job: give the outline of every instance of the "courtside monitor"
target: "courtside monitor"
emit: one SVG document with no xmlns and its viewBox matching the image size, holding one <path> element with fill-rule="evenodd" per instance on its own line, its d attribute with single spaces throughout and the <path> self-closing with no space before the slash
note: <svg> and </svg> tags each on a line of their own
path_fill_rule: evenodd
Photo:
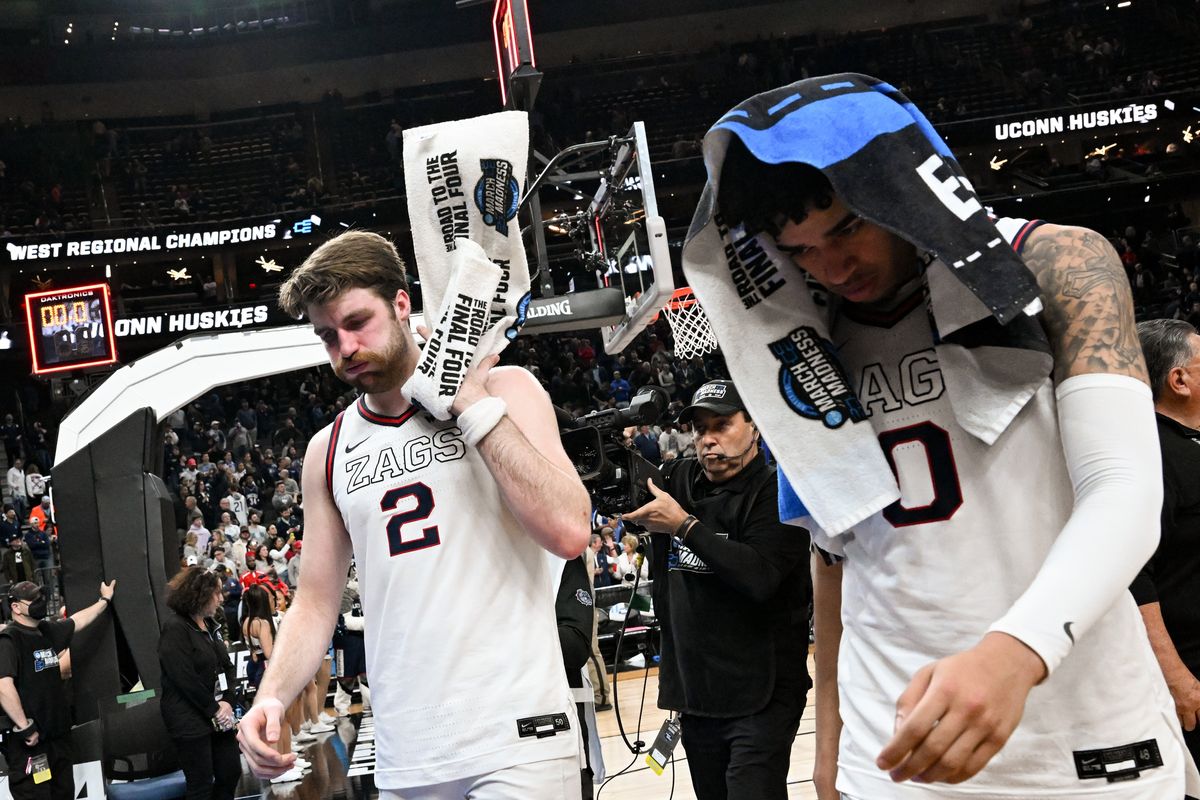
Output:
<svg viewBox="0 0 1200 800">
<path fill-rule="evenodd" d="M 102 283 L 65 289 L 57 289 L 26 294 L 25 301 L 30 351 L 32 355 L 32 372 L 37 375 L 112 364 L 117 358 L 108 285 Z"/>
</svg>

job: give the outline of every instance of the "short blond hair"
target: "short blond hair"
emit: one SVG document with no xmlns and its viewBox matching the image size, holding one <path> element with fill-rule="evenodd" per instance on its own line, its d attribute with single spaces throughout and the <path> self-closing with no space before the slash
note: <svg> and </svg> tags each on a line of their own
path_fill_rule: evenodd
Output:
<svg viewBox="0 0 1200 800">
<path fill-rule="evenodd" d="M 631 534 L 627 534 L 622 537 L 621 541 L 622 545 L 627 546 L 636 551 L 638 543 L 637 537 Z"/>
<path fill-rule="evenodd" d="M 310 305 L 327 303 L 352 288 L 365 288 L 374 292 L 389 304 L 394 301 L 397 291 L 408 290 L 405 263 L 389 240 L 375 233 L 366 231 L 347 231 L 322 244 L 292 273 L 279 290 L 278 305 L 285 313 L 294 318 L 302 317 Z"/>
</svg>

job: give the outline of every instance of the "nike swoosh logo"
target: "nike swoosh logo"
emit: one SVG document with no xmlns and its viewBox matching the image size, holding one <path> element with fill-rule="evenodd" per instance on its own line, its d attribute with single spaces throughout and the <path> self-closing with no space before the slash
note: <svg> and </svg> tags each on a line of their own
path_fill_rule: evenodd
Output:
<svg viewBox="0 0 1200 800">
<path fill-rule="evenodd" d="M 1075 642 L 1074 636 L 1071 631 L 1071 627 L 1073 624 L 1073 622 L 1067 622 L 1063 624 L 1063 628 L 1066 634 L 1069 638 L 1073 645 Z"/>
<path fill-rule="evenodd" d="M 370 439 L 370 436 L 352 445 L 347 445 L 344 452 L 348 454 L 357 448 Z"/>
</svg>

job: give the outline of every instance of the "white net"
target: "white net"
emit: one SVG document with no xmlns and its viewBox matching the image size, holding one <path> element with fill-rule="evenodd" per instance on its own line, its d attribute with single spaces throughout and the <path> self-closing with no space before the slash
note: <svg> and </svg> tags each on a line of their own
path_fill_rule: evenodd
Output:
<svg viewBox="0 0 1200 800">
<path fill-rule="evenodd" d="M 704 310 L 692 294 L 676 292 L 676 296 L 664 309 L 675 343 L 674 353 L 678 358 L 689 359 L 716 350 L 718 343 Z"/>
</svg>

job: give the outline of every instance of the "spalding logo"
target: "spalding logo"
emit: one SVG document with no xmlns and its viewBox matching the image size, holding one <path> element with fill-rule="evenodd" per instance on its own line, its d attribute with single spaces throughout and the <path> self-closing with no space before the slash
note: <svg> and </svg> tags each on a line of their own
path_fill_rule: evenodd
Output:
<svg viewBox="0 0 1200 800">
<path fill-rule="evenodd" d="M 508 235 L 508 221 L 515 217 L 517 213 L 520 193 L 519 183 L 513 175 L 513 166 L 511 162 L 501 159 L 481 159 L 480 163 L 483 174 L 474 188 L 474 201 L 482 215 L 483 222 L 504 236 Z"/>
<path fill-rule="evenodd" d="M 781 363 L 779 374 L 779 389 L 790 408 L 803 417 L 821 420 L 827 428 L 838 428 L 848 420 L 859 423 L 867 418 L 859 400 L 853 392 L 830 342 L 821 338 L 812 327 L 800 326 L 781 339 L 769 344 L 771 352 Z"/>
</svg>

